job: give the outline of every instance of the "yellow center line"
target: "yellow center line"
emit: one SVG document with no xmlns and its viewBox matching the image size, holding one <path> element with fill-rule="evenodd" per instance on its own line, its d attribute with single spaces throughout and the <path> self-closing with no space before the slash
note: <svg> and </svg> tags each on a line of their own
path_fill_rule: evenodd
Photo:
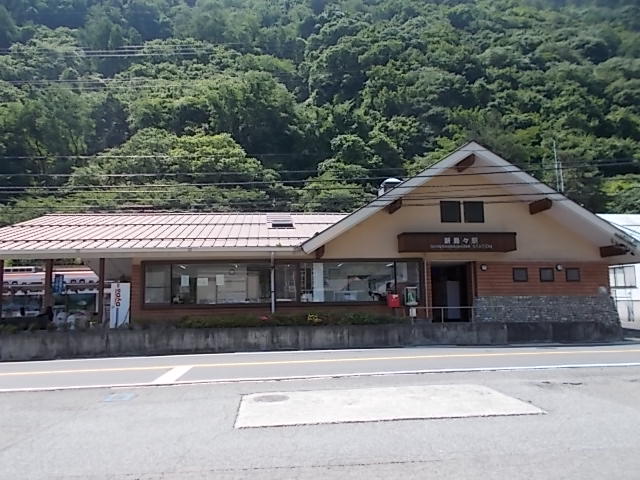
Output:
<svg viewBox="0 0 640 480">
<path fill-rule="evenodd" d="M 368 362 L 398 360 L 411 360 L 434 359 L 504 357 L 531 356 L 597 354 L 640 353 L 640 349 L 625 349 L 617 350 L 579 350 L 516 352 L 475 353 L 453 354 L 433 354 L 402 356 L 356 357 L 300 360 L 282 360 L 227 363 L 211 363 L 166 365 L 80 369 L 52 370 L 8 372 L 0 372 L 0 377 L 7 376 L 20 376 L 37 375 L 85 373 L 140 371 L 167 370 L 178 366 L 189 365 L 193 368 L 208 368 L 231 367 L 287 365 L 322 364 L 333 363 Z"/>
</svg>

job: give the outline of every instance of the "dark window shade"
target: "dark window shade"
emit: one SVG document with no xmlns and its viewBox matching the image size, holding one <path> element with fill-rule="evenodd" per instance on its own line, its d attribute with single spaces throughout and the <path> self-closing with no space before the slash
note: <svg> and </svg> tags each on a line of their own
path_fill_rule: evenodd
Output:
<svg viewBox="0 0 640 480">
<path fill-rule="evenodd" d="M 540 279 L 541 282 L 553 282 L 554 280 L 554 269 L 545 267 L 539 269 Z"/>
<path fill-rule="evenodd" d="M 464 221 L 468 223 L 484 223 L 484 203 L 481 201 L 472 201 L 463 203 L 464 211 Z"/>
<path fill-rule="evenodd" d="M 460 201 L 441 201 L 440 204 L 441 222 L 446 223 L 461 223 Z"/>
<path fill-rule="evenodd" d="M 521 268 L 513 268 L 513 281 L 516 282 L 527 282 L 528 280 L 528 270 L 529 269 L 520 267 Z"/>
<path fill-rule="evenodd" d="M 580 273 L 580 269 L 578 268 L 568 268 L 565 270 L 566 280 L 568 282 L 579 282 L 581 279 Z"/>
</svg>

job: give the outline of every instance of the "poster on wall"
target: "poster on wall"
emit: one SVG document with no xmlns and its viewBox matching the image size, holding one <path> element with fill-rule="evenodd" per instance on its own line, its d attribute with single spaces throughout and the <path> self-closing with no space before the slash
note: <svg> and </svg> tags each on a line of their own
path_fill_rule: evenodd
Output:
<svg viewBox="0 0 640 480">
<path fill-rule="evenodd" d="M 109 316 L 110 328 L 119 328 L 129 324 L 130 316 L 130 283 L 123 283 L 120 282 L 111 284 L 110 318 Z"/>
<path fill-rule="evenodd" d="M 52 292 L 55 294 L 59 294 L 63 293 L 64 289 L 64 275 L 60 274 L 56 274 L 55 273 L 54 278 L 52 285 Z"/>
</svg>

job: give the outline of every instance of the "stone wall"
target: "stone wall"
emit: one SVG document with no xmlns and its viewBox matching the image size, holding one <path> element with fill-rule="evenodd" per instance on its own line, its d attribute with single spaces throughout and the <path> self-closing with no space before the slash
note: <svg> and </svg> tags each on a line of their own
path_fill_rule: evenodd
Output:
<svg viewBox="0 0 640 480">
<path fill-rule="evenodd" d="M 620 325 L 619 316 L 613 300 L 610 296 L 602 294 L 600 295 L 575 295 L 569 296 L 553 295 L 543 296 L 539 295 L 525 296 L 483 296 L 476 298 L 474 302 L 476 322 L 491 322 L 495 321 L 510 322 L 580 322 L 589 321 L 613 325 Z"/>
</svg>

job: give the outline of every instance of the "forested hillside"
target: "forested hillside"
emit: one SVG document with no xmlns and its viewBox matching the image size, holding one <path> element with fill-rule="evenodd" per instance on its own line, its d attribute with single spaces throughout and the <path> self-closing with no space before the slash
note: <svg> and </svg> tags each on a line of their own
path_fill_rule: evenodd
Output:
<svg viewBox="0 0 640 480">
<path fill-rule="evenodd" d="M 553 143 L 564 168 L 566 194 L 595 211 L 640 213 L 640 5 L 635 0 L 8 0 L 0 1 L 0 222 L 10 222 L 54 211 L 142 209 L 350 211 L 370 198 L 383 177 L 415 173 L 470 138 L 478 141 L 555 186 Z"/>
</svg>

